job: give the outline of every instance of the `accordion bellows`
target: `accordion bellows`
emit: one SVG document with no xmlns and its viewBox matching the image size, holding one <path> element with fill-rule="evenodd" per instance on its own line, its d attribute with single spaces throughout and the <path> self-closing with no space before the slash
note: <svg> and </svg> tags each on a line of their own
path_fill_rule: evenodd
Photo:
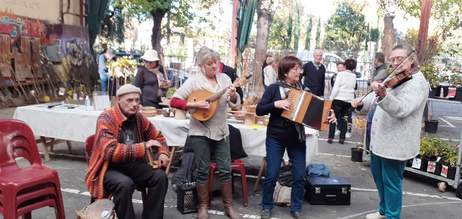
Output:
<svg viewBox="0 0 462 219">
<path fill-rule="evenodd" d="M 294 89 L 289 89 L 288 91 L 287 98 L 290 103 L 290 110 L 284 110 L 281 116 L 290 120 L 296 123 L 305 125 L 321 131 L 325 131 L 329 129 L 329 125 L 328 118 L 332 103 L 330 100 L 326 100 L 311 93 L 306 91 Z"/>
</svg>

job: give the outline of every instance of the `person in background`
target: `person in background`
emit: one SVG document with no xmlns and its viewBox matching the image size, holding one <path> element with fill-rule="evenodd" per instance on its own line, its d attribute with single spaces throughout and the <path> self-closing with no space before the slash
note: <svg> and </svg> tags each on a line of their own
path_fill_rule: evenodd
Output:
<svg viewBox="0 0 462 219">
<path fill-rule="evenodd" d="M 264 82 L 265 80 L 264 70 L 269 64 L 269 60 L 270 62 L 273 58 L 272 54 L 268 53 L 267 53 L 266 57 L 262 65 L 262 81 L 264 88 L 265 86 Z"/>
<path fill-rule="evenodd" d="M 112 49 L 108 48 L 107 44 L 102 44 L 102 52 L 98 57 L 98 62 L 97 60 L 98 66 L 98 71 L 100 79 L 101 85 L 101 91 L 106 92 L 107 92 L 108 80 L 109 80 L 108 69 L 107 65 L 108 61 L 112 60 L 114 56 Z"/>
<path fill-rule="evenodd" d="M 339 142 L 340 144 L 344 144 L 346 132 L 347 132 L 347 119 L 350 112 L 351 107 L 350 102 L 354 99 L 354 95 L 356 83 L 356 76 L 353 72 L 356 68 L 356 60 L 352 59 L 348 59 L 344 62 L 346 70 L 336 73 L 338 74 L 335 81 L 331 94 L 330 99 L 333 100 L 332 107 L 337 117 L 338 127 L 340 131 Z M 329 132 L 328 143 L 332 143 L 335 135 L 336 125 L 332 123 L 329 128 Z"/>
<path fill-rule="evenodd" d="M 290 206 L 291 216 L 296 219 L 301 218 L 301 210 L 303 203 L 304 187 L 305 183 L 306 151 L 306 139 L 303 125 L 297 124 L 282 117 L 281 114 L 284 110 L 289 110 L 290 102 L 286 99 L 285 88 L 290 88 L 303 89 L 304 87 L 299 81 L 302 64 L 300 60 L 293 56 L 286 56 L 279 61 L 278 70 L 278 82 L 272 84 L 268 86 L 263 95 L 261 101 L 257 104 L 256 113 L 259 116 L 270 114 L 269 122 L 267 127 L 266 148 L 266 156 L 267 166 L 265 176 L 263 183 L 262 210 L 260 216 L 263 219 L 267 219 L 271 218 L 274 201 L 273 196 L 276 183 L 278 179 L 283 155 L 285 150 L 287 150 L 292 166 L 292 171 L 293 183 L 291 193 L 291 202 Z M 335 115 L 332 114 L 329 118 L 330 123 L 335 121 Z"/>
<path fill-rule="evenodd" d="M 398 45 L 393 48 L 388 59 L 392 67 L 396 73 L 404 73 L 409 74 L 413 77 L 408 77 L 394 88 L 386 88 L 383 83 L 375 81 L 371 84 L 372 92 L 364 98 L 358 98 L 352 101 L 351 105 L 358 110 L 365 111 L 370 109 L 371 104 L 377 104 L 370 133 L 371 140 L 370 144 L 371 150 L 370 166 L 374 181 L 378 190 L 379 200 L 378 212 L 373 213 L 366 215 L 366 219 L 399 219 L 402 207 L 403 183 L 403 176 L 405 167 L 407 160 L 414 158 L 419 152 L 421 132 L 421 122 L 429 91 L 429 86 L 424 76 L 420 71 L 417 57 L 413 49 L 406 46 Z"/>
<path fill-rule="evenodd" d="M 135 78 L 134 85 L 138 87 L 142 90 L 142 95 L 141 97 L 143 106 L 149 106 L 153 107 L 160 108 L 159 102 L 161 102 L 161 97 L 165 94 L 167 89 L 170 87 L 171 83 L 167 78 L 163 66 L 159 64 L 159 60 L 158 54 L 156 50 L 147 50 L 141 58 L 144 62 L 144 66 L 140 66 L 137 71 Z"/>
<path fill-rule="evenodd" d="M 92 198 L 101 199 L 112 195 L 117 217 L 121 219 L 136 219 L 131 196 L 136 188 L 147 189 L 146 197 L 143 201 L 143 219 L 163 219 L 164 201 L 168 186 L 168 177 L 161 168 L 153 168 L 146 159 L 147 153 L 155 152 L 158 157 L 161 166 L 166 166 L 169 160 L 166 140 L 147 118 L 139 112 L 141 90 L 129 83 L 120 87 L 117 91 L 117 102 L 115 106 L 106 110 L 98 117 L 94 145 L 90 158 L 85 181 Z"/>
<path fill-rule="evenodd" d="M 323 56 L 323 51 L 320 49 L 316 49 L 313 54 L 314 61 L 311 61 L 303 65 L 303 72 L 300 79 L 303 77 L 303 85 L 309 88 L 313 94 L 318 95 L 316 96 L 324 97 L 325 77 L 326 69 L 324 65 L 322 64 Z"/>
<path fill-rule="evenodd" d="M 333 87 L 337 76 L 339 72 L 345 71 L 346 69 L 345 63 L 343 62 L 337 62 L 336 65 L 337 69 L 337 73 L 334 74 L 331 78 L 331 86 Z"/>
<path fill-rule="evenodd" d="M 234 82 L 238 78 L 237 75 L 236 71 L 233 67 L 226 65 L 222 62 L 220 60 L 219 67 L 219 72 L 226 74 L 231 80 L 231 82 Z M 241 87 L 237 87 L 236 90 L 236 92 L 240 95 L 241 99 L 242 100 L 243 100 L 243 91 Z M 240 102 L 242 103 L 242 101 Z"/>
<path fill-rule="evenodd" d="M 277 61 L 275 57 L 271 57 L 266 60 L 268 64 L 263 70 L 264 74 L 264 86 L 265 88 L 274 83 L 277 81 L 277 70 L 276 72 L 277 66 Z"/>
<path fill-rule="evenodd" d="M 225 214 L 230 218 L 235 219 L 240 217 L 238 212 L 232 206 L 233 200 L 232 195 L 231 172 L 231 160 L 229 140 L 229 129 L 226 120 L 228 107 L 239 107 L 241 102 L 235 88 L 231 86 L 231 79 L 225 74 L 219 72 L 219 57 L 218 53 L 206 47 L 202 47 L 197 54 L 196 59 L 196 63 L 199 67 L 199 72 L 190 76 L 186 81 L 175 93 L 170 103 L 171 107 L 185 110 L 206 109 L 210 109 L 210 103 L 206 101 L 187 101 L 193 91 L 204 90 L 214 93 L 226 88 L 226 93 L 218 99 L 218 105 L 216 111 L 210 119 L 206 121 L 200 121 L 192 117 L 190 118 L 189 131 L 189 139 L 194 152 L 196 169 L 196 185 L 198 196 L 198 219 L 209 219 L 208 210 L 209 197 L 208 190 L 208 180 L 210 159 L 212 150 L 218 168 L 219 176 L 221 183 L 221 189 Z"/>
<path fill-rule="evenodd" d="M 372 79 L 372 81 L 383 81 L 388 75 L 386 69 L 387 71 L 387 66 L 385 63 L 385 57 L 383 53 L 379 52 L 375 54 L 374 64 L 375 70 Z"/>
</svg>

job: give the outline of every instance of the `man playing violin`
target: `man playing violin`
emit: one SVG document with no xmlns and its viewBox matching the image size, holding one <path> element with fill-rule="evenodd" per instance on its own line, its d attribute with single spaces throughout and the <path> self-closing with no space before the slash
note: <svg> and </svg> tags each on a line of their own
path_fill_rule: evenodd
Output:
<svg viewBox="0 0 462 219">
<path fill-rule="evenodd" d="M 373 104 L 377 104 L 376 110 L 373 116 L 371 131 L 371 139 L 370 146 L 372 151 L 370 164 L 373 177 L 378 190 L 380 200 L 378 212 L 366 215 L 367 219 L 378 218 L 385 218 L 389 219 L 400 218 L 402 202 L 402 187 L 403 175 L 406 161 L 413 158 L 418 154 L 420 144 L 421 122 L 424 109 L 427 100 L 429 89 L 428 83 L 423 75 L 418 69 L 418 60 L 413 50 L 405 46 L 399 45 L 394 47 L 389 57 L 390 64 L 393 70 L 392 74 L 382 82 L 374 81 L 371 85 L 373 92 L 363 98 L 358 98 L 352 101 L 352 106 L 358 110 L 367 111 Z M 396 75 L 404 76 L 401 81 L 397 79 Z"/>
</svg>

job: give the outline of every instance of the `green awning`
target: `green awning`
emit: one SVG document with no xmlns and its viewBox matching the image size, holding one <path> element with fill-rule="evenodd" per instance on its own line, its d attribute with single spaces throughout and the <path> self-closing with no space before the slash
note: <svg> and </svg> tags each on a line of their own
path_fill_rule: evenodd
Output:
<svg viewBox="0 0 462 219">
<path fill-rule="evenodd" d="M 248 42 L 252 26 L 254 16 L 256 8 L 256 0 L 239 0 L 238 21 L 238 45 L 239 55 L 243 55 L 242 54 Z"/>
</svg>

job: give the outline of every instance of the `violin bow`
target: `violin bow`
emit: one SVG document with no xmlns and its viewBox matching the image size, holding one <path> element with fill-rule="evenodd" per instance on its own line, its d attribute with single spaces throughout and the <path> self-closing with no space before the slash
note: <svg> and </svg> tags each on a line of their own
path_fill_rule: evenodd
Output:
<svg viewBox="0 0 462 219">
<path fill-rule="evenodd" d="M 394 68 L 393 68 L 391 72 L 387 78 L 387 79 L 384 80 L 384 82 L 389 78 L 395 74 L 396 69 L 398 69 L 403 63 L 409 59 L 414 52 L 415 51 L 411 51 L 405 58 L 406 59 L 404 59 Z M 360 100 L 361 103 L 365 98 L 365 97 L 369 95 L 373 90 L 372 89 L 368 91 Z"/>
</svg>

